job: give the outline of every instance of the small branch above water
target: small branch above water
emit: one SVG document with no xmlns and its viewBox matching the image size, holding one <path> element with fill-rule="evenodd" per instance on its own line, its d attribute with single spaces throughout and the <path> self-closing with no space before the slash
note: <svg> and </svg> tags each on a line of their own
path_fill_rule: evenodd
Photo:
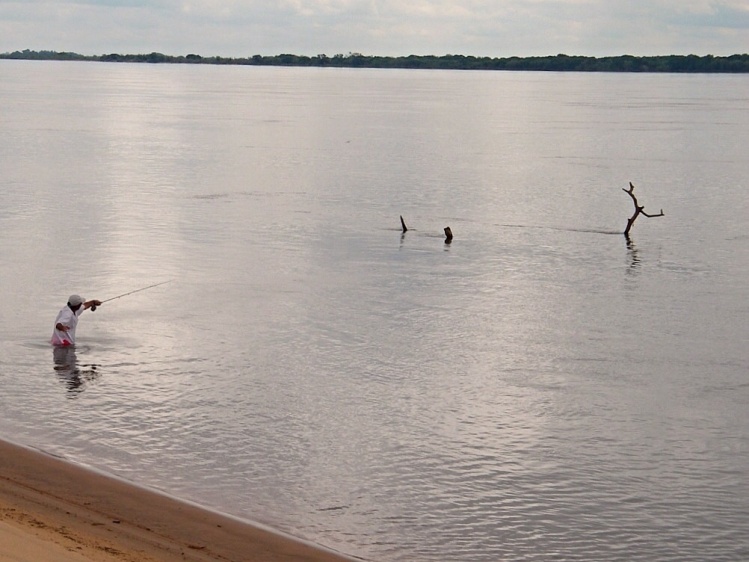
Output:
<svg viewBox="0 0 749 562">
<path fill-rule="evenodd" d="M 665 216 L 662 208 L 659 214 L 649 214 L 644 211 L 644 206 L 639 205 L 638 201 L 634 193 L 634 186 L 630 181 L 630 189 L 621 188 L 632 198 L 635 209 L 634 214 L 628 219 L 624 234 L 629 239 L 629 233 L 635 221 L 640 214 L 650 218 L 655 217 Z"/>
</svg>

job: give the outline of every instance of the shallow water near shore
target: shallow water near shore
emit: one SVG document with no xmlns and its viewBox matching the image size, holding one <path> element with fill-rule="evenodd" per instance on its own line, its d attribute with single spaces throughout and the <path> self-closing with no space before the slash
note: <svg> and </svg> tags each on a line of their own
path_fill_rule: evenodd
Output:
<svg viewBox="0 0 749 562">
<path fill-rule="evenodd" d="M 267 68 L 0 61 L 0 95 L 5 108 L 0 146 L 0 253 L 3 287 L 12 304 L 0 311 L 0 435 L 233 515 L 259 522 L 362 559 L 382 561 L 611 560 L 737 560 L 748 558 L 749 342 L 749 190 L 749 82 L 742 76 L 581 74 Z M 164 285 L 111 301 L 80 319 L 77 348 L 56 355 L 48 342 L 55 316 L 71 292 L 103 300 L 166 280 Z M 631 180 L 644 210 L 666 216 L 637 219 L 629 242 L 620 234 L 634 208 L 624 189 Z M 446 225 L 456 236 L 450 245 L 443 238 Z M 401 214 L 411 230 L 401 233 Z"/>
</svg>

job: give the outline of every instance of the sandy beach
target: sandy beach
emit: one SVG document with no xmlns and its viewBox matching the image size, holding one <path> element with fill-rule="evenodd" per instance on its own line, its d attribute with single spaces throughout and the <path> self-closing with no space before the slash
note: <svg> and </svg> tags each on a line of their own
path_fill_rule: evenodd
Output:
<svg viewBox="0 0 749 562">
<path fill-rule="evenodd" d="M 0 440 L 0 562 L 194 562 L 220 561 L 243 562 L 344 562 L 352 559 L 290 537 L 228 517 L 78 466 L 47 454 Z"/>
</svg>

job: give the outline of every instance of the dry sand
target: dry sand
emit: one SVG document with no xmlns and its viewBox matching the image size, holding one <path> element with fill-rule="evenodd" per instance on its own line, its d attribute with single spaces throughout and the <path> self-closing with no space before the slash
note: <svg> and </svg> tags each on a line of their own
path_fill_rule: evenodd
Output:
<svg viewBox="0 0 749 562">
<path fill-rule="evenodd" d="M 242 562 L 351 562 L 352 559 L 315 546 L 175 499 L 74 465 L 58 458 L 0 440 L 0 562 L 198 562 L 219 561 Z"/>
</svg>

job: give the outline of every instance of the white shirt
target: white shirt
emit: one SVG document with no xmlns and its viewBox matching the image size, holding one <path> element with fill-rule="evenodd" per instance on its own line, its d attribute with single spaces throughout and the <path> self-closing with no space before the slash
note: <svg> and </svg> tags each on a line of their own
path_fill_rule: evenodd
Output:
<svg viewBox="0 0 749 562">
<path fill-rule="evenodd" d="M 67 304 L 58 314 L 55 322 L 55 326 L 51 340 L 52 345 L 59 346 L 67 346 L 75 344 L 75 334 L 79 316 L 85 308 L 81 305 L 75 313 Z M 62 331 L 55 329 L 58 323 L 69 327 L 67 332 Z"/>
</svg>

